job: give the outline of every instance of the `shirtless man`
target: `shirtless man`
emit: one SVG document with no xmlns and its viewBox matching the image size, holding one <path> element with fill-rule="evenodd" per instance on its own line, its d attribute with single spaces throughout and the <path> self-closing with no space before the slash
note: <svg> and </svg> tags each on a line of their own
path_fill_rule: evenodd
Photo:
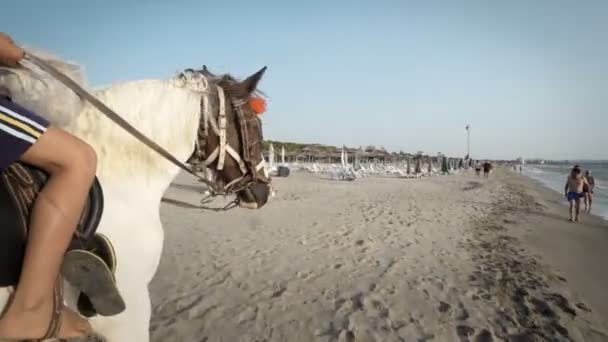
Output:
<svg viewBox="0 0 608 342">
<path fill-rule="evenodd" d="M 588 184 L 587 186 L 584 186 L 583 191 L 585 196 L 584 201 L 585 207 L 585 211 L 589 212 L 591 211 L 592 201 L 592 197 L 594 192 L 595 182 L 590 170 L 586 170 L 584 178 L 585 178 Z"/>
<path fill-rule="evenodd" d="M 576 165 L 572 170 L 566 181 L 565 188 L 565 196 L 569 202 L 570 206 L 570 222 L 579 222 L 580 206 L 580 199 L 584 196 L 583 193 L 584 185 L 589 186 L 586 179 L 581 175 L 581 170 Z"/>
</svg>

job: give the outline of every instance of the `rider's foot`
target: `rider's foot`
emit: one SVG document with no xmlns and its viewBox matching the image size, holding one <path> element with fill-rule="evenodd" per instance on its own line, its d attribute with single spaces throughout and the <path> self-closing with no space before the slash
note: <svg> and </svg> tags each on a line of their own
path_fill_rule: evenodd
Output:
<svg viewBox="0 0 608 342">
<path fill-rule="evenodd" d="M 14 301 L 0 320 L 0 340 L 41 339 L 48 331 L 54 316 L 54 307 L 52 299 L 46 302 L 31 308 L 25 308 Z M 60 311 L 61 315 L 55 318 L 60 320 L 60 329 L 55 337 L 66 339 L 82 337 L 86 337 L 91 331 L 91 327 L 89 323 L 67 307 L 63 306 Z"/>
</svg>

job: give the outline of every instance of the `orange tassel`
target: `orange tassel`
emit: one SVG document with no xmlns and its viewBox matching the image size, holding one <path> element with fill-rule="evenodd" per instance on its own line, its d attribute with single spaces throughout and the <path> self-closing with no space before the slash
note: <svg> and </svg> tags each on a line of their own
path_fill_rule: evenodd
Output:
<svg viewBox="0 0 608 342">
<path fill-rule="evenodd" d="M 254 97 L 250 99 L 249 103 L 252 110 L 258 115 L 264 113 L 266 110 L 266 101 L 263 99 L 259 97 Z"/>
</svg>

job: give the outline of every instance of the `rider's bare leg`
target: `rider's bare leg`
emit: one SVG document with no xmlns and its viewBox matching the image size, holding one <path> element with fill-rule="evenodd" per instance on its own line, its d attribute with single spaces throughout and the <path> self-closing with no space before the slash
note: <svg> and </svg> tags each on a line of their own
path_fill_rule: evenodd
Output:
<svg viewBox="0 0 608 342">
<path fill-rule="evenodd" d="M 50 178 L 36 199 L 31 216 L 29 238 L 19 284 L 15 292 L 14 299 L 0 323 L 0 338 L 41 338 L 47 330 L 53 308 L 53 289 L 63 258 L 76 226 L 96 172 L 96 155 L 91 147 L 79 139 L 57 128 L 50 127 L 22 156 L 21 161 L 38 167 L 50 173 Z M 58 337 L 68 338 L 86 335 L 90 330 L 89 323 L 67 308 L 62 309 L 62 325 Z"/>
</svg>

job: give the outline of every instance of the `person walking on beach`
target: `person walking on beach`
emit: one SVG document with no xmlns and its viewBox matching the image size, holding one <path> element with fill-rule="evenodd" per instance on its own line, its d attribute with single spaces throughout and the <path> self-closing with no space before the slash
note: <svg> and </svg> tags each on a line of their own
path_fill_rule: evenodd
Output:
<svg viewBox="0 0 608 342">
<path fill-rule="evenodd" d="M 488 162 L 484 162 L 483 165 L 484 178 L 485 177 L 489 177 L 489 174 L 492 168 L 492 164 Z"/>
<path fill-rule="evenodd" d="M 95 177 L 97 158 L 93 149 L 82 140 L 52 125 L 45 119 L 13 102 L 6 89 L 0 95 L 0 171 L 18 161 L 35 166 L 47 172 L 50 176 L 43 190 L 38 194 L 31 213 L 27 245 L 18 286 L 0 316 L 0 340 L 27 340 L 54 337 L 65 339 L 86 337 L 91 331 L 90 324 L 76 313 L 64 306 L 62 300 L 57 300 L 55 288 L 62 285 L 58 277 L 63 258 L 74 233 L 87 196 Z M 0 65 L 15 68 L 24 57 L 24 51 L 14 43 L 10 37 L 0 32 Z"/>
<path fill-rule="evenodd" d="M 579 222 L 580 206 L 580 199 L 584 196 L 583 191 L 585 184 L 588 186 L 587 180 L 581 175 L 581 170 L 576 165 L 571 171 L 570 175 L 567 178 L 565 186 L 565 196 L 569 202 L 570 208 L 570 222 Z"/>
<path fill-rule="evenodd" d="M 588 183 L 586 187 L 584 185 L 583 191 L 585 196 L 584 200 L 585 206 L 585 211 L 590 212 L 591 210 L 593 198 L 595 183 L 594 177 L 591 175 L 591 171 L 586 169 L 584 178 L 587 182 Z"/>
</svg>

